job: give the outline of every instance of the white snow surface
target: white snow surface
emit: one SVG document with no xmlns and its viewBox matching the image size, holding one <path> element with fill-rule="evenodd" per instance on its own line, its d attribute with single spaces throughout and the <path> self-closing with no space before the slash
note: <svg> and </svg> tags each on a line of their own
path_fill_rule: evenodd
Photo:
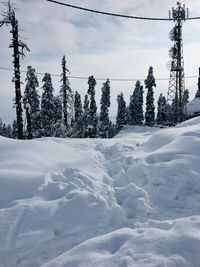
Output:
<svg viewBox="0 0 200 267">
<path fill-rule="evenodd" d="M 109 140 L 97 139 L 68 139 L 46 138 L 28 141 L 11 140 L 0 136 L 0 267 L 9 267 L 104 267 L 200 267 L 200 119 L 196 118 L 172 128 L 165 129 L 142 127 L 127 127 L 115 138 Z"/>
</svg>

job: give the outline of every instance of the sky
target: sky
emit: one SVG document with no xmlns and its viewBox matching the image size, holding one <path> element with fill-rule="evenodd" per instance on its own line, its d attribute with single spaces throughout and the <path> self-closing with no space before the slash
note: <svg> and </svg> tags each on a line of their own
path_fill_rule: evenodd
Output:
<svg viewBox="0 0 200 267">
<path fill-rule="evenodd" d="M 88 77 L 92 75 L 96 78 L 108 78 L 137 79 L 144 80 L 147 76 L 149 66 L 153 66 L 155 79 L 164 78 L 169 78 L 170 72 L 167 66 L 170 59 L 168 51 L 173 44 L 169 38 L 169 32 L 174 27 L 174 22 L 164 21 L 142 21 L 112 17 L 77 10 L 57 5 L 44 0 L 11 0 L 16 8 L 16 16 L 19 20 L 21 40 L 27 44 L 31 51 L 21 61 L 21 70 L 26 70 L 29 65 L 35 68 L 37 72 L 56 74 L 61 75 L 61 61 L 64 54 L 66 58 L 68 67 L 72 76 L 81 76 Z M 112 1 L 106 0 L 61 0 L 66 3 L 103 11 L 139 16 L 168 18 L 168 12 L 171 8 L 176 6 L 177 1 L 167 0 L 116 0 Z M 198 75 L 198 69 L 200 65 L 200 20 L 183 22 L 183 40 L 185 76 Z M 13 76 L 12 72 L 0 69 L 0 117 L 6 123 L 11 123 L 15 117 L 15 109 L 13 109 L 14 85 L 11 81 Z M 122 82 L 111 81 L 111 98 L 110 117 L 115 118 L 117 110 L 117 95 L 122 92 L 128 105 L 136 81 Z M 0 67 L 12 68 L 12 49 L 8 48 L 11 41 L 10 28 L 6 25 L 0 28 Z M 78 91 L 81 95 L 83 100 L 88 88 L 87 80 L 69 79 L 73 92 Z M 189 8 L 190 17 L 200 16 L 200 0 L 185 0 L 182 4 Z M 168 81 L 156 81 L 155 96 L 155 106 L 161 92 L 167 97 Z M 197 78 L 184 80 L 189 91 L 191 100 L 197 89 Z M 60 77 L 52 77 L 55 96 L 60 92 Z M 99 106 L 102 85 L 103 81 L 97 81 L 96 94 L 96 99 Z M 42 75 L 38 75 L 39 85 L 39 94 L 42 95 Z M 22 95 L 25 87 L 25 74 L 22 73 Z M 0 2 L 0 12 L 6 11 L 6 7 Z"/>
</svg>

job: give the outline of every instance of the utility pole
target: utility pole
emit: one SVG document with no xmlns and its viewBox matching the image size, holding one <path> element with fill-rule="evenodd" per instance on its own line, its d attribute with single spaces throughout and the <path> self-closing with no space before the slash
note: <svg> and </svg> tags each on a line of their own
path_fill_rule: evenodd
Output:
<svg viewBox="0 0 200 267">
<path fill-rule="evenodd" d="M 173 28 L 170 33 L 170 39 L 175 43 L 169 51 L 169 56 L 170 54 L 171 60 L 170 77 L 168 90 L 167 99 L 168 103 L 173 102 L 175 112 L 175 116 L 174 121 L 175 123 L 183 121 L 183 104 L 182 100 L 183 94 L 185 88 L 184 69 L 183 51 L 182 34 L 182 22 L 186 20 L 185 19 L 189 17 L 188 10 L 185 9 L 185 5 L 181 6 L 181 5 L 178 1 L 177 4 L 177 8 L 172 8 L 172 14 L 170 10 L 169 13 L 169 17 L 171 20 L 171 14 L 174 22 L 175 22 L 175 26 Z"/>
</svg>

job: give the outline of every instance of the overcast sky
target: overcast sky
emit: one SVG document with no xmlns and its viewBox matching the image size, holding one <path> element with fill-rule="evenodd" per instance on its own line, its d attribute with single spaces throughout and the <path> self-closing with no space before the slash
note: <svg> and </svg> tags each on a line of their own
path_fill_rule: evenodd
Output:
<svg viewBox="0 0 200 267">
<path fill-rule="evenodd" d="M 169 70 L 167 64 L 169 60 L 168 51 L 173 44 L 169 39 L 169 31 L 175 26 L 173 22 L 157 21 L 142 21 L 110 17 L 77 10 L 61 6 L 42 0 L 12 0 L 17 9 L 16 16 L 18 18 L 21 30 L 20 34 L 31 50 L 21 62 L 21 69 L 26 70 L 27 66 L 31 65 L 39 72 L 48 72 L 54 74 L 61 74 L 61 56 L 66 55 L 68 67 L 73 76 L 88 76 L 93 75 L 97 78 L 118 78 L 145 79 L 147 75 L 149 66 L 153 65 L 155 79 L 169 77 Z M 140 16 L 159 17 L 168 17 L 168 12 L 178 1 L 165 0 L 61 0 L 65 2 L 71 4 L 104 11 Z M 198 75 L 198 69 L 200 65 L 200 20 L 184 22 L 183 27 L 184 58 L 185 64 L 185 76 Z M 13 74 L 7 71 L 0 70 L 0 117 L 5 123 L 12 122 L 15 117 L 15 110 L 11 107 L 14 96 L 14 85 L 11 81 Z M 9 26 L 5 26 L 0 29 L 0 67 L 12 68 L 12 50 L 8 48 L 11 36 Z M 122 91 L 128 103 L 136 82 L 113 82 L 111 84 L 111 102 L 110 115 L 115 116 L 117 109 L 116 97 Z M 70 79 L 72 90 L 81 92 L 82 98 L 87 91 L 87 80 L 80 80 Z M 191 17 L 200 15 L 200 0 L 185 0 L 185 5 L 189 8 Z M 157 86 L 155 90 L 155 99 L 161 93 L 167 95 L 168 81 L 157 81 Z M 186 79 L 186 87 L 190 92 L 190 98 L 192 99 L 197 89 L 197 78 L 193 79 Z M 59 78 L 53 78 L 53 86 L 57 95 L 59 91 Z M 99 103 L 102 81 L 98 81 L 97 88 L 97 102 Z M 42 93 L 42 76 L 38 75 L 40 86 L 39 92 Z M 1 4 L 0 11 L 6 11 L 5 6 Z M 21 86 L 23 93 L 25 84 Z M 23 83 L 25 76 L 23 73 L 22 79 Z"/>
</svg>

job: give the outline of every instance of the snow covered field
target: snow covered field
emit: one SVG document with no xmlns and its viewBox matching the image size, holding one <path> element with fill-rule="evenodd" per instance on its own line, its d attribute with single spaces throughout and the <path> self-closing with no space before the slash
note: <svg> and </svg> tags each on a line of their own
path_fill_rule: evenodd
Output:
<svg viewBox="0 0 200 267">
<path fill-rule="evenodd" d="M 143 127 L 127 128 L 120 133 L 116 138 L 108 140 L 96 139 L 66 139 L 46 138 L 29 141 L 10 140 L 0 136 L 0 267 L 7 267 L 19 266 L 24 267 L 119 267 L 200 267 L 200 119 L 196 118 L 182 124 L 175 128 L 163 129 Z"/>
</svg>

